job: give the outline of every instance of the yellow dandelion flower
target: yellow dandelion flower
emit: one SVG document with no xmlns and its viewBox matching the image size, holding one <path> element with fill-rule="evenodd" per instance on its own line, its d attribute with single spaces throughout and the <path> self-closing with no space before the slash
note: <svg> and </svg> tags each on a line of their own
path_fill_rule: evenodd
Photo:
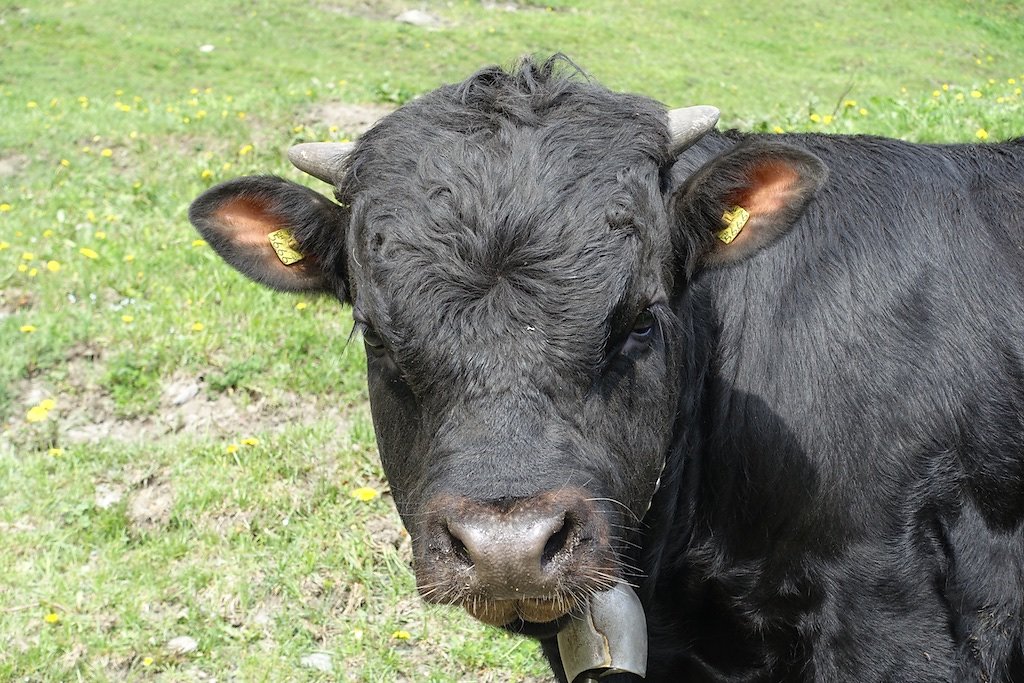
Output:
<svg viewBox="0 0 1024 683">
<path fill-rule="evenodd" d="M 988 139 L 989 134 L 984 128 L 980 128 L 976 131 L 975 135 L 978 139 L 983 141 Z"/>
<path fill-rule="evenodd" d="M 204 169 L 200 174 L 201 180 L 208 180 L 213 178 L 214 174 L 210 169 Z"/>
<path fill-rule="evenodd" d="M 196 239 L 191 242 L 192 247 L 201 247 L 206 245 L 207 243 L 205 240 L 201 239 Z"/>
<path fill-rule="evenodd" d="M 0 213 L 4 213 L 8 212 L 12 210 L 12 205 L 8 203 L 4 202 L 6 203 L 0 203 Z"/>
<path fill-rule="evenodd" d="M 102 157 L 108 158 L 112 156 L 113 152 L 110 148 L 103 148 L 100 153 Z"/>
<path fill-rule="evenodd" d="M 37 405 L 30 408 L 26 414 L 26 420 L 31 423 L 35 423 L 43 421 L 47 419 L 53 407 L 46 404 L 46 400 Z"/>
<path fill-rule="evenodd" d="M 243 120 L 247 117 L 246 112 L 242 111 L 238 111 L 240 112 L 237 112 L 237 118 L 241 120 Z"/>
<path fill-rule="evenodd" d="M 230 162 L 226 162 L 222 164 L 222 171 L 227 171 L 231 169 L 232 165 Z"/>
<path fill-rule="evenodd" d="M 49 238 L 53 237 L 54 233 L 55 232 L 51 229 L 46 229 L 41 235 L 45 238 Z"/>
<path fill-rule="evenodd" d="M 28 275 L 31 279 L 31 277 L 36 277 L 40 271 L 36 268 L 32 268 L 28 271 Z"/>
<path fill-rule="evenodd" d="M 304 310 L 308 307 L 308 303 L 303 301 L 296 303 L 295 308 L 298 310 Z"/>
<path fill-rule="evenodd" d="M 2 251 L 10 248 L 10 244 L 8 242 L 4 241 L 0 241 L 0 251 Z"/>
<path fill-rule="evenodd" d="M 121 319 L 123 323 L 128 324 L 134 321 L 134 316 L 127 314 L 121 316 Z"/>
<path fill-rule="evenodd" d="M 17 271 L 23 273 L 27 272 L 28 270 L 28 266 L 24 264 L 19 264 L 17 267 Z"/>
<path fill-rule="evenodd" d="M 43 618 L 44 622 L 48 624 L 54 625 L 58 624 L 61 620 L 60 616 L 56 612 L 51 612 L 46 614 Z"/>
<path fill-rule="evenodd" d="M 90 222 L 95 223 L 97 220 L 97 216 L 94 211 L 90 209 L 86 214 L 86 219 Z"/>
<path fill-rule="evenodd" d="M 962 102 L 966 99 L 963 93 L 957 93 L 954 99 L 958 102 Z"/>
<path fill-rule="evenodd" d="M 950 86 L 948 85 L 950 84 L 942 84 L 941 89 L 944 91 L 948 91 Z"/>
<path fill-rule="evenodd" d="M 235 454 L 239 449 L 239 445 L 232 443 L 226 446 L 225 449 L 226 453 L 231 454 Z"/>
<path fill-rule="evenodd" d="M 857 106 L 857 102 L 855 100 L 849 99 L 844 102 L 844 107 L 849 108 L 854 108 Z"/>
<path fill-rule="evenodd" d="M 940 97 L 941 96 L 941 92 L 939 90 L 935 90 L 932 92 L 932 96 L 936 98 Z"/>
<path fill-rule="evenodd" d="M 1018 96 L 1020 96 L 1022 93 L 1022 89 L 1019 87 L 1014 90 L 1014 94 Z"/>
<path fill-rule="evenodd" d="M 86 258 L 94 260 L 99 258 L 98 253 L 94 250 L 87 247 L 83 247 L 79 249 L 79 253 Z"/>
<path fill-rule="evenodd" d="M 1011 85 L 1013 85 L 1017 83 L 1016 79 L 1011 77 L 1007 79 L 1007 83 Z"/>
<path fill-rule="evenodd" d="M 61 264 L 57 261 L 51 260 L 46 263 L 46 267 L 49 272 L 55 273 L 61 271 Z"/>
<path fill-rule="evenodd" d="M 783 128 L 777 125 L 773 127 L 773 132 L 777 134 L 781 134 L 785 132 Z"/>
<path fill-rule="evenodd" d="M 983 97 L 983 93 L 981 91 L 977 90 L 972 90 L 970 94 L 972 98 L 978 99 Z"/>
<path fill-rule="evenodd" d="M 28 101 L 27 104 L 27 108 L 32 109 L 34 109 L 38 107 L 38 103 L 35 101 Z"/>
<path fill-rule="evenodd" d="M 147 656 L 142 659 L 142 665 L 145 667 L 149 667 L 153 665 L 155 660 L 151 657 Z"/>
<path fill-rule="evenodd" d="M 107 233 L 104 231 L 97 231 L 94 234 L 95 239 L 104 240 L 107 238 Z"/>
<path fill-rule="evenodd" d="M 822 120 L 822 121 L 825 125 L 829 125 L 833 122 L 834 118 L 832 115 L 825 115 Z"/>
<path fill-rule="evenodd" d="M 31 252 L 23 252 L 22 257 L 21 257 L 23 260 L 30 261 L 35 259 L 35 254 Z"/>
<path fill-rule="evenodd" d="M 860 108 L 859 111 L 859 115 L 862 116 L 867 116 L 869 112 L 866 108 Z"/>
<path fill-rule="evenodd" d="M 64 455 L 64 449 L 57 447 L 53 447 L 48 450 L 48 454 L 53 457 L 60 457 Z"/>
<path fill-rule="evenodd" d="M 191 330 L 195 332 L 202 332 L 205 328 L 204 324 L 200 322 L 194 322 L 191 326 Z"/>
<path fill-rule="evenodd" d="M 241 445 L 252 447 L 258 445 L 259 442 L 258 439 L 252 437 L 248 437 L 241 440 Z"/>
<path fill-rule="evenodd" d="M 821 121 L 821 117 L 820 115 L 816 113 L 812 113 L 809 117 L 811 121 L 815 123 L 819 123 Z"/>
<path fill-rule="evenodd" d="M 19 327 L 19 331 L 23 333 L 30 334 L 36 331 L 38 329 L 33 325 L 27 324 Z"/>
<path fill-rule="evenodd" d="M 395 630 L 391 635 L 392 639 L 403 640 L 408 640 L 411 638 L 411 634 L 407 631 L 403 630 Z"/>
<path fill-rule="evenodd" d="M 355 499 L 362 502 L 368 502 L 374 500 L 380 495 L 378 491 L 369 487 L 360 487 L 350 491 L 350 496 Z"/>
<path fill-rule="evenodd" d="M 240 148 L 238 153 L 240 156 L 244 156 L 252 152 L 254 148 L 252 144 L 246 144 Z"/>
</svg>

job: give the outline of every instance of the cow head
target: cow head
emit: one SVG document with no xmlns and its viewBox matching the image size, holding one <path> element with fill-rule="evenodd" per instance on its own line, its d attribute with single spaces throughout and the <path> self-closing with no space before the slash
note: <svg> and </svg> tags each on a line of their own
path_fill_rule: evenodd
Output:
<svg viewBox="0 0 1024 683">
<path fill-rule="evenodd" d="M 355 146 L 299 146 L 290 155 L 297 166 L 334 185 L 336 203 L 298 184 L 271 177 L 243 178 L 212 188 L 193 203 L 189 218 L 224 259 L 257 282 L 283 290 L 328 292 L 351 306 L 367 352 L 369 392 L 379 451 L 401 517 L 412 535 L 418 587 L 427 600 L 461 605 L 481 621 L 539 635 L 553 632 L 560 619 L 601 589 L 637 578 L 635 547 L 673 439 L 687 339 L 670 305 L 696 271 L 746 257 L 782 232 L 821 175 L 812 157 L 780 146 L 742 146 L 711 161 L 680 187 L 673 187 L 671 168 L 678 154 L 714 126 L 718 112 L 704 107 L 670 113 L 647 98 L 613 93 L 583 79 L 565 76 L 555 60 L 542 65 L 527 62 L 514 74 L 491 68 L 412 102 L 377 123 Z M 736 203 L 750 212 L 746 227 L 729 246 L 715 239 L 723 212 Z M 286 266 L 267 236 L 290 237 L 302 259 Z"/>
</svg>

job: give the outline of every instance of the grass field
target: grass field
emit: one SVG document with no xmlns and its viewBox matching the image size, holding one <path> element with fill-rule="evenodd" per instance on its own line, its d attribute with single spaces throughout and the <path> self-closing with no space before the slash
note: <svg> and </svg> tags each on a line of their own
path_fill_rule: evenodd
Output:
<svg viewBox="0 0 1024 683">
<path fill-rule="evenodd" d="M 1024 9 L 1017 3 L 984 0 L 880 3 L 734 2 L 724 10 L 688 0 L 625 4 L 608 0 L 506 3 L 327 0 L 128 2 L 124 0 L 0 3 L 0 340 L 0 680 L 49 681 L 304 681 L 530 681 L 547 679 L 536 645 L 483 627 L 454 611 L 424 607 L 415 596 L 408 542 L 385 490 L 366 407 L 361 344 L 347 344 L 351 316 L 331 301 L 276 295 L 253 286 L 221 263 L 187 226 L 186 206 L 206 186 L 243 173 L 272 172 L 317 186 L 287 166 L 282 153 L 293 142 L 353 138 L 367 121 L 414 96 L 493 62 L 511 64 L 520 54 L 562 51 L 613 88 L 644 92 L 674 106 L 704 101 L 721 107 L 724 124 L 754 130 L 887 134 L 922 141 L 994 140 L 1024 134 Z M 391 17 L 410 7 L 427 9 L 438 21 L 431 29 L 396 23 Z"/>
</svg>

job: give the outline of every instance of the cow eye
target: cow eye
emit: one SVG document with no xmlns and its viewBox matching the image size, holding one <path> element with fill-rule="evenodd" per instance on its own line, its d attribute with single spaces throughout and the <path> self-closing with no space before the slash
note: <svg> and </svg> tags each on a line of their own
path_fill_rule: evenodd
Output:
<svg viewBox="0 0 1024 683">
<path fill-rule="evenodd" d="M 377 332 L 370 327 L 366 326 L 362 331 L 363 341 L 368 350 L 377 354 L 384 353 L 386 349 L 384 342 Z"/>
<path fill-rule="evenodd" d="M 638 316 L 634 323 L 631 333 L 631 336 L 638 339 L 646 339 L 653 333 L 656 323 L 656 318 L 650 309 L 644 309 Z"/>
<path fill-rule="evenodd" d="M 657 319 L 651 310 L 648 308 L 640 312 L 634 322 L 629 335 L 622 347 L 622 353 L 628 355 L 644 350 L 650 343 L 654 335 L 657 328 Z"/>
</svg>

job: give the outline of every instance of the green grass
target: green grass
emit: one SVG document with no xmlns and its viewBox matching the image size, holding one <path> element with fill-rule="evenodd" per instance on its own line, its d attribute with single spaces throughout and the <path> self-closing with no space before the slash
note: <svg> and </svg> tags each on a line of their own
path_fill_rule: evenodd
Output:
<svg viewBox="0 0 1024 683">
<path fill-rule="evenodd" d="M 609 1 L 522 2 L 514 13 L 475 2 L 425 3 L 443 22 L 436 31 L 397 24 L 388 18 L 408 7 L 396 0 L 368 4 L 354 0 L 143 3 L 35 0 L 0 4 L 0 336 L 5 342 L 0 374 L 0 680 L 352 680 L 469 681 L 544 680 L 546 670 L 534 644 L 482 627 L 456 611 L 424 607 L 415 596 L 408 545 L 386 494 L 364 503 L 349 495 L 360 486 L 385 491 L 367 413 L 360 344 L 349 345 L 350 315 L 330 301 L 273 294 L 244 281 L 197 240 L 185 218 L 189 201 L 214 182 L 245 173 L 272 172 L 320 187 L 287 166 L 282 153 L 294 141 L 350 138 L 354 131 L 316 114 L 325 103 L 396 104 L 490 63 L 510 64 L 522 53 L 563 51 L 610 87 L 647 93 L 671 105 L 705 102 L 720 106 L 724 124 L 748 129 L 883 134 L 924 141 L 994 140 L 1024 134 L 1024 8 L 1007 2 L 940 0 L 921 10 L 920 3 L 735 2 L 724 11 L 680 0 L 630 5 Z M 334 672 L 321 673 L 301 663 L 314 652 L 330 656 Z M 196 651 L 175 655 L 166 644 L 179 635 L 196 639 Z"/>
</svg>

